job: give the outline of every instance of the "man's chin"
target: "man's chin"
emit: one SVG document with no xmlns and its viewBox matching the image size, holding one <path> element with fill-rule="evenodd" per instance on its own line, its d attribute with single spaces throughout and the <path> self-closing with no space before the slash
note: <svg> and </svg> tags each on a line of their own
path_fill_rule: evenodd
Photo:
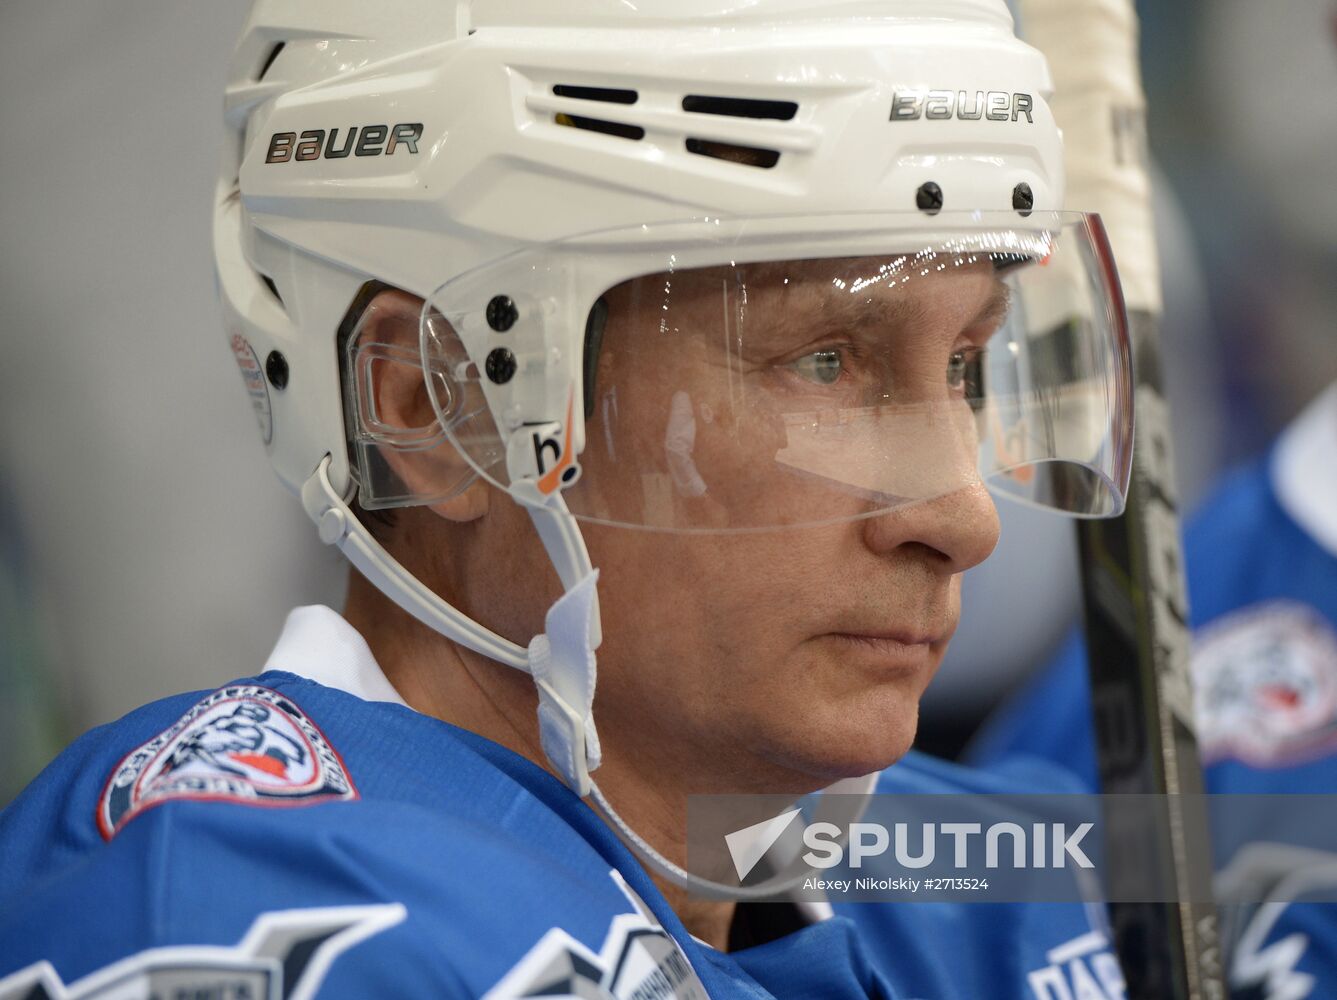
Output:
<svg viewBox="0 0 1337 1000">
<path fill-rule="evenodd" d="M 900 760 L 912 748 L 917 734 L 921 689 L 916 685 L 914 691 L 897 685 L 882 688 L 869 696 L 841 709 L 832 721 L 833 735 L 826 743 L 841 777 L 860 775 L 883 770 Z"/>
<path fill-rule="evenodd" d="M 860 777 L 885 770 L 903 758 L 913 746 L 914 736 L 913 730 L 905 739 L 892 741 L 884 740 L 876 747 L 871 747 L 859 753 L 847 753 L 828 758 L 823 769 L 823 776 L 831 781 Z"/>
<path fill-rule="evenodd" d="M 810 775 L 823 786 L 842 779 L 859 777 L 884 770 L 900 760 L 912 748 L 917 731 L 918 701 L 913 699 L 909 705 L 897 705 L 893 711 L 880 711 L 836 713 L 827 720 L 811 719 L 800 740 L 791 740 L 786 756 L 788 766 Z"/>
</svg>

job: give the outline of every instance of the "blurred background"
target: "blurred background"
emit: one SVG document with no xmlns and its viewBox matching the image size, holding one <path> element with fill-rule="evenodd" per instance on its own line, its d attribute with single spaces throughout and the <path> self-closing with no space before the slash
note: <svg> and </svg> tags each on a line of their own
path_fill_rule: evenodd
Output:
<svg viewBox="0 0 1337 1000">
<path fill-rule="evenodd" d="M 225 67 L 247 9 L 246 0 L 49 0 L 0 4 L 0 477 L 0 807 L 73 737 L 148 700 L 254 672 L 262 665 L 290 606 L 342 602 L 345 571 L 271 473 L 215 307 L 208 231 Z M 1221 470 L 1260 451 L 1293 414 L 1337 376 L 1337 29 L 1330 0 L 1183 0 L 1173 3 L 1138 2 L 1152 154 L 1158 166 L 1157 217 L 1165 287 L 1164 345 L 1182 498 L 1190 507 Z M 1000 550 L 966 580 L 966 619 L 924 706 L 921 745 L 953 754 L 983 715 L 1047 658 L 1078 613 L 1077 566 L 1069 523 L 1007 506 Z"/>
</svg>

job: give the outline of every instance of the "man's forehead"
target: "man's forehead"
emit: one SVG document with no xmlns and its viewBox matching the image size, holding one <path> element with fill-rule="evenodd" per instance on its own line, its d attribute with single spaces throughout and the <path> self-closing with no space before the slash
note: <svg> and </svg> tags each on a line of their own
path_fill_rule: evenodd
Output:
<svg viewBox="0 0 1337 1000">
<path fill-rule="evenodd" d="M 922 315 L 947 310 L 983 308 L 996 301 L 1005 306 L 1008 288 L 997 277 L 988 256 L 906 255 L 891 257 L 827 260 L 805 260 L 784 265 L 766 264 L 756 273 L 745 273 L 744 285 L 759 296 L 763 301 L 769 298 L 788 310 L 808 307 L 859 313 L 884 311 Z"/>
<path fill-rule="evenodd" d="M 931 273 L 949 269 L 992 273 L 992 257 L 986 253 L 962 253 L 924 249 L 911 251 L 852 257 L 812 258 L 739 264 L 736 269 L 757 281 L 793 280 L 808 281 L 882 281 L 906 276 L 927 270 Z"/>
<path fill-rule="evenodd" d="M 647 294 L 656 312 L 703 308 L 718 310 L 722 295 L 753 315 L 774 313 L 778 323 L 819 313 L 829 321 L 838 318 L 860 323 L 874 320 L 911 323 L 935 316 L 960 318 L 962 322 L 987 319 L 1001 320 L 1009 308 L 1009 288 L 999 277 L 990 255 L 921 252 L 851 258 L 822 258 L 727 265 L 646 276 L 623 287 L 638 290 L 643 304 Z"/>
</svg>

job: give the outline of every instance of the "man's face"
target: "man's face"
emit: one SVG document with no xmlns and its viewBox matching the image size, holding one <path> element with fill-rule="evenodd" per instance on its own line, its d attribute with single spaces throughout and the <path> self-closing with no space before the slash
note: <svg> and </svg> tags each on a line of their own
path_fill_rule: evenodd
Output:
<svg viewBox="0 0 1337 1000">
<path fill-rule="evenodd" d="M 763 774 L 799 787 L 880 769 L 906 752 L 914 737 L 919 699 L 941 660 L 959 613 L 959 574 L 992 552 L 999 531 L 994 507 L 973 472 L 974 427 L 964 367 L 1001 322 L 1007 299 L 987 260 L 899 283 L 872 280 L 884 258 L 692 272 L 640 279 L 611 290 L 580 483 L 571 493 L 573 509 L 670 528 L 771 528 L 719 534 L 582 525 L 599 578 L 603 627 L 596 718 L 609 753 L 652 753 L 694 774 Z"/>
</svg>

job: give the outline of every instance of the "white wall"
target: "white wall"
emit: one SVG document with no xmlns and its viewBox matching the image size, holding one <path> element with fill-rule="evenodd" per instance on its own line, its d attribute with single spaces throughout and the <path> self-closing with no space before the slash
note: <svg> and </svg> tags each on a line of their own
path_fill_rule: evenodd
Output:
<svg viewBox="0 0 1337 1000">
<path fill-rule="evenodd" d="M 247 7 L 237 0 L 31 0 L 0 5 L 0 428 L 0 476 L 13 494 L 39 612 L 36 621 L 58 702 L 76 731 L 116 717 L 146 700 L 259 670 L 290 605 L 302 602 L 341 602 L 344 574 L 334 552 L 325 551 L 268 468 L 254 421 L 217 317 L 208 237 L 226 64 Z"/>
</svg>

